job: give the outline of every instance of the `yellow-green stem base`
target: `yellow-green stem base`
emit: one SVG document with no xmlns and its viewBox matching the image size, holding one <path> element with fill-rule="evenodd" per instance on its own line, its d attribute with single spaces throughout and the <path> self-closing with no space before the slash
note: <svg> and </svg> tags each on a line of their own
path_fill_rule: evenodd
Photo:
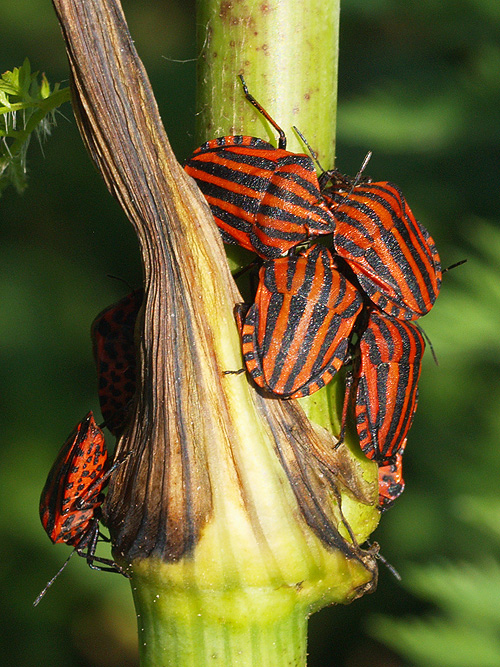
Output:
<svg viewBox="0 0 500 667">
<path fill-rule="evenodd" d="M 139 645 L 141 657 L 141 667 L 285 667 L 304 667 L 306 663 L 307 611 L 302 605 L 296 605 L 295 596 L 290 590 L 272 590 L 256 589 L 245 591 L 227 591 L 174 590 L 158 592 L 157 586 L 149 586 L 141 579 L 138 587 L 134 587 L 135 602 L 138 613 Z"/>
</svg>

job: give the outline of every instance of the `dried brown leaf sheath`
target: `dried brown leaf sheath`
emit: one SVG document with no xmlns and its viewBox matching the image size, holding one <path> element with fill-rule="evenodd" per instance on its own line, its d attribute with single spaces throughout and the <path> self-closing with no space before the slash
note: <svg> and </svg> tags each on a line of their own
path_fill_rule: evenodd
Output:
<svg viewBox="0 0 500 667">
<path fill-rule="evenodd" d="M 347 557 L 347 566 L 365 572 L 358 580 L 356 593 L 372 584 L 375 570 L 373 554 L 361 551 L 342 514 L 340 496 L 372 506 L 375 489 L 364 481 L 361 471 L 347 456 L 333 453 L 332 439 L 314 429 L 296 403 L 260 397 L 243 376 L 224 376 L 224 370 L 242 367 L 238 336 L 232 315 L 238 299 L 215 224 L 200 194 L 173 157 L 146 74 L 131 41 L 119 3 L 109 0 L 53 0 L 66 40 L 73 80 L 74 106 L 82 136 L 108 187 L 122 205 L 138 235 L 144 265 L 145 303 L 137 332 L 141 371 L 133 418 L 118 444 L 118 456 L 133 452 L 111 481 L 105 509 L 116 557 L 124 561 L 153 556 L 169 563 L 192 555 L 204 537 L 216 559 L 243 550 L 243 558 L 268 557 L 265 577 L 277 572 L 281 575 L 294 538 L 306 546 L 313 560 L 318 549 L 337 550 Z M 354 532 L 363 540 L 374 527 L 373 518 Z"/>
</svg>

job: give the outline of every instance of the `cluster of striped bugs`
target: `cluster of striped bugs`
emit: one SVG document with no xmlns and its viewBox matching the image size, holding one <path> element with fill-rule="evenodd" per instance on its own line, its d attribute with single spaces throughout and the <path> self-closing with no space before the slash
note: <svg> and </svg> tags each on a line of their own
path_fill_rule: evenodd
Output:
<svg viewBox="0 0 500 667">
<path fill-rule="evenodd" d="M 418 386 L 425 340 L 415 320 L 429 312 L 439 292 L 441 281 L 440 261 L 432 237 L 414 217 L 399 188 L 390 182 L 371 182 L 359 175 L 352 181 L 337 171 L 324 171 L 318 179 L 313 160 L 306 155 L 287 152 L 284 132 L 250 94 L 241 76 L 246 97 L 280 133 L 278 149 L 257 137 L 228 136 L 206 142 L 188 160 L 184 170 L 194 178 L 208 201 L 224 242 L 237 244 L 257 255 L 260 263 L 259 280 L 253 304 L 237 312 L 245 367 L 255 383 L 268 394 L 291 399 L 308 396 L 328 383 L 343 366 L 347 364 L 346 387 L 339 444 L 343 440 L 348 410 L 352 405 L 362 452 L 379 465 L 379 507 L 386 510 L 403 491 L 402 457 L 417 404 Z M 40 513 L 43 526 L 53 543 L 65 542 L 93 568 L 125 574 L 114 561 L 95 556 L 98 539 L 106 539 L 99 531 L 103 490 L 120 461 L 110 466 L 103 434 L 91 412 L 77 426 L 63 446 L 51 470 L 41 496 Z M 138 289 L 105 310 L 94 320 L 92 331 L 99 382 L 99 399 L 106 426 L 115 435 L 120 435 L 128 417 L 135 392 L 136 359 L 133 331 L 144 293 Z M 53 577 L 35 601 L 36 605 L 57 577 Z"/>
<path fill-rule="evenodd" d="M 312 158 L 286 151 L 286 134 L 250 94 L 241 76 L 246 97 L 280 134 L 278 148 L 256 137 L 228 136 L 205 142 L 189 159 L 184 169 L 194 178 L 206 198 L 225 242 L 236 244 L 257 254 L 261 262 L 254 304 L 238 313 L 245 367 L 259 388 L 283 398 L 306 397 L 330 382 L 345 363 L 348 367 L 342 423 L 339 443 L 343 441 L 348 409 L 353 406 L 361 450 L 379 465 L 379 507 L 386 510 L 403 491 L 402 457 L 417 404 L 419 379 L 425 343 L 422 332 L 413 321 L 429 312 L 439 292 L 442 277 L 439 257 L 433 239 L 413 215 L 399 188 L 390 182 L 372 182 L 359 174 L 353 181 L 334 170 L 317 175 Z"/>
</svg>

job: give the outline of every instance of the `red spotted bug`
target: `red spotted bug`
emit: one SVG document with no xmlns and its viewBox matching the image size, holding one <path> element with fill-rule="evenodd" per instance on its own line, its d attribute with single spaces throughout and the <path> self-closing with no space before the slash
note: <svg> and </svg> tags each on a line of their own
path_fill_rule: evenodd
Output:
<svg viewBox="0 0 500 667">
<path fill-rule="evenodd" d="M 344 260 L 355 275 L 361 288 L 373 303 L 390 316 L 406 320 L 413 320 L 426 314 L 432 307 L 439 292 L 442 276 L 439 256 L 433 240 L 424 226 L 416 220 L 398 187 L 388 182 L 371 182 L 355 185 L 346 192 L 334 187 L 323 190 L 323 195 L 335 218 L 334 248 L 336 253 Z"/>
<path fill-rule="evenodd" d="M 260 270 L 260 279 L 254 304 L 248 310 L 242 326 L 242 348 L 246 368 L 258 386 L 286 398 L 297 398 L 311 394 L 329 382 L 342 365 L 345 359 L 353 326 L 362 308 L 363 300 L 357 289 L 338 271 L 334 259 L 327 248 L 316 245 L 298 254 L 265 262 Z"/>
<path fill-rule="evenodd" d="M 367 457 L 376 461 L 380 466 L 390 462 L 405 440 L 416 410 L 418 397 L 418 384 L 425 345 L 424 338 L 419 328 L 411 322 L 400 321 L 374 310 L 370 314 L 367 326 L 359 341 L 359 352 L 354 371 L 354 394 L 356 423 L 361 449 Z"/>
<path fill-rule="evenodd" d="M 73 552 L 86 559 L 89 566 L 94 569 L 123 573 L 121 569 L 114 561 L 96 556 L 95 552 L 99 535 L 100 508 L 104 499 L 102 492 L 116 466 L 109 466 L 108 456 L 103 433 L 94 420 L 93 413 L 89 412 L 72 432 L 62 447 L 50 471 L 40 499 L 40 516 L 43 527 L 53 543 L 64 543 L 74 547 Z M 38 603 L 67 562 L 39 595 L 34 604 Z"/>
<path fill-rule="evenodd" d="M 388 510 L 404 491 L 405 485 L 402 473 L 402 459 L 407 440 L 404 440 L 396 453 L 393 457 L 393 462 L 380 466 L 378 470 L 379 486 L 379 506 L 382 511 Z"/>
<path fill-rule="evenodd" d="M 101 411 L 107 427 L 114 435 L 120 435 L 129 413 L 131 404 L 135 393 L 136 379 L 136 351 L 134 339 L 135 322 L 143 299 L 143 289 L 138 289 L 104 310 L 97 316 L 92 325 L 91 332 L 93 343 L 94 356 L 98 373 L 98 389 Z"/>
<path fill-rule="evenodd" d="M 185 165 L 186 172 L 195 179 L 210 206 L 216 222 L 226 243 L 238 244 L 265 259 L 271 259 L 283 256 L 293 247 L 318 235 L 332 233 L 334 229 L 334 217 L 322 198 L 314 165 L 310 157 L 286 151 L 286 138 L 283 131 L 256 100 L 249 93 L 241 76 L 246 97 L 275 128 L 280 133 L 279 149 L 259 138 L 239 135 L 210 140 L 196 150 Z"/>
</svg>

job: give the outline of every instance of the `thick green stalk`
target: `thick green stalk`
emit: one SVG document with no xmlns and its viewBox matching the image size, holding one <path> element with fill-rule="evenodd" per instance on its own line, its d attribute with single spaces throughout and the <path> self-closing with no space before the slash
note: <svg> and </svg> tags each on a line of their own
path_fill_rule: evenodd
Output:
<svg viewBox="0 0 500 667">
<path fill-rule="evenodd" d="M 138 615 L 139 647 L 141 658 L 141 667 L 157 667 L 165 665 L 180 667 L 202 667 L 209 665 L 216 667 L 276 667 L 291 666 L 300 667 L 305 664 L 307 613 L 304 605 L 297 605 L 294 591 L 284 588 L 275 591 L 250 589 L 203 591 L 197 584 L 176 588 L 165 584 L 165 577 L 157 577 L 148 568 L 144 568 L 136 580 L 134 599 Z"/>
<path fill-rule="evenodd" d="M 250 134 L 276 143 L 276 132 L 244 98 L 237 75 L 243 74 L 251 92 L 286 132 L 289 151 L 304 152 L 304 146 L 291 127 L 297 126 L 317 153 L 325 169 L 332 168 L 334 163 L 337 90 L 339 0 L 267 0 L 248 0 L 243 3 L 215 0 L 199 0 L 198 15 L 200 57 L 198 75 L 198 115 L 197 138 L 201 142 L 213 137 L 234 134 Z"/>
</svg>

